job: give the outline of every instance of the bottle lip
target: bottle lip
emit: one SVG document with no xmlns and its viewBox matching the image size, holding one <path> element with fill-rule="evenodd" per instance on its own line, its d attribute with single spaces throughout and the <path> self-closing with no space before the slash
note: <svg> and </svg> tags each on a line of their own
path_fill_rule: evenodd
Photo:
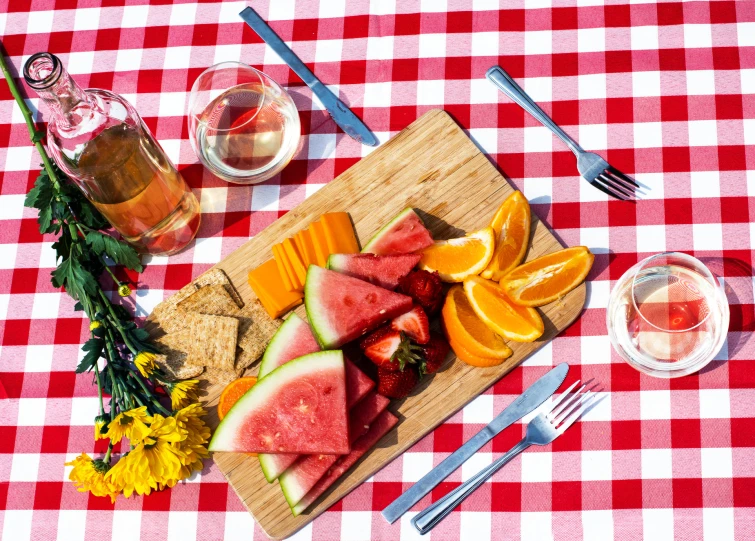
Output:
<svg viewBox="0 0 755 541">
<path fill-rule="evenodd" d="M 26 61 L 23 70 L 23 75 L 26 82 L 30 87 L 36 90 L 42 90 L 50 87 L 56 83 L 60 77 L 62 72 L 61 63 L 58 57 L 48 52 L 41 52 L 33 55 Z M 39 73 L 45 73 L 41 78 Z"/>
</svg>

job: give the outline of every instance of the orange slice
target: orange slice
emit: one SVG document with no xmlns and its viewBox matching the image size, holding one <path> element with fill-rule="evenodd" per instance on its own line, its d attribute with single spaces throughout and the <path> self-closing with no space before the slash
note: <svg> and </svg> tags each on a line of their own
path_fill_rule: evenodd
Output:
<svg viewBox="0 0 755 541">
<path fill-rule="evenodd" d="M 455 285 L 448 292 L 441 314 L 443 327 L 450 342 L 457 344 L 472 356 L 483 358 L 498 360 L 497 364 L 512 355 L 511 349 L 507 346 L 502 337 L 494 332 L 477 316 L 467 298 L 461 285 Z"/>
<path fill-rule="evenodd" d="M 594 257 L 586 246 L 578 246 L 551 253 L 533 260 L 513 269 L 501 279 L 500 284 L 502 288 L 513 302 L 523 306 L 542 306 L 562 297 L 582 282 L 587 276 L 593 264 Z"/>
<path fill-rule="evenodd" d="M 503 290 L 494 282 L 483 279 L 473 275 L 464 281 L 464 290 L 471 305 L 475 312 L 492 331 L 508 339 L 520 342 L 532 342 L 541 336 L 544 331 L 543 321 L 535 309 L 521 306 L 512 303 Z"/>
<path fill-rule="evenodd" d="M 493 255 L 495 244 L 495 234 L 493 228 L 489 226 L 483 229 L 469 234 L 464 237 L 436 242 L 431 246 L 423 250 L 419 266 L 423 269 L 432 272 L 437 271 L 444 282 L 460 282 L 469 276 L 478 274 L 487 267 Z"/>
<path fill-rule="evenodd" d="M 503 202 L 494 216 L 490 225 L 494 229 L 497 241 L 494 254 L 486 269 L 479 275 L 484 278 L 498 281 L 508 272 L 519 264 L 524 258 L 527 250 L 530 232 L 531 215 L 529 204 L 521 192 L 516 191 Z"/>
<path fill-rule="evenodd" d="M 469 365 L 477 367 L 489 367 L 501 364 L 506 359 L 497 358 L 483 357 L 472 354 L 465 348 L 453 340 L 449 340 L 450 345 L 457 357 Z"/>
<path fill-rule="evenodd" d="M 219 420 L 222 420 L 232 407 L 257 381 L 257 377 L 243 377 L 235 380 L 228 384 L 222 392 L 220 396 L 217 411 Z"/>
</svg>

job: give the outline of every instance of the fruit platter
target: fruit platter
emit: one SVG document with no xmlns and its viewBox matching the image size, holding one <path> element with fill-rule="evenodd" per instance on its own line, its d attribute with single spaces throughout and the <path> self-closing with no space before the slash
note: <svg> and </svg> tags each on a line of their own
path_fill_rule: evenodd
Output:
<svg viewBox="0 0 755 541">
<path fill-rule="evenodd" d="M 291 535 L 382 468 L 570 325 L 582 310 L 585 298 L 584 282 L 594 258 L 585 247 L 564 248 L 531 211 L 525 196 L 514 189 L 444 111 L 432 110 L 156 308 L 150 318 L 151 330 L 165 347 L 162 363 L 176 372 L 203 364 L 199 377 L 208 381 L 205 397 L 214 431 L 209 450 L 243 503 L 271 538 Z"/>
</svg>

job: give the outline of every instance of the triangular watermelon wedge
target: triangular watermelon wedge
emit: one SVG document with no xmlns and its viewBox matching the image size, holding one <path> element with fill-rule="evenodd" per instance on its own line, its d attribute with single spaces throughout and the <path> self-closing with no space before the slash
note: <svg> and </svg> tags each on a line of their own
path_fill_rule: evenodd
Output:
<svg viewBox="0 0 755 541">
<path fill-rule="evenodd" d="M 277 331 L 270 342 L 260 363 L 257 379 L 265 376 L 276 368 L 294 359 L 307 354 L 320 351 L 319 345 L 314 337 L 308 324 L 293 312 L 284 322 Z"/>
<path fill-rule="evenodd" d="M 307 275 L 305 287 L 305 306 L 310 325 L 318 342 L 323 349 L 333 349 L 353 340 L 384 322 L 409 311 L 412 307 L 412 298 L 396 293 L 364 281 L 310 264 Z"/>
<path fill-rule="evenodd" d="M 321 495 L 347 471 L 386 434 L 397 424 L 398 420 L 393 414 L 386 410 L 382 412 L 370 426 L 367 432 L 360 437 L 353 443 L 351 452 L 347 455 L 339 458 L 336 462 L 328 471 L 313 487 L 292 509 L 293 516 L 297 516 L 314 503 L 317 499 Z"/>
<path fill-rule="evenodd" d="M 432 245 L 434 241 L 430 233 L 425 226 L 422 220 L 412 208 L 406 208 L 374 235 L 363 248 L 362 252 L 380 255 L 403 254 L 417 252 Z"/>
<path fill-rule="evenodd" d="M 419 262 L 421 254 L 404 254 L 379 256 L 374 254 L 361 253 L 359 254 L 333 254 L 329 256 L 327 268 L 374 284 L 392 290 L 398 286 L 399 280 L 408 274 Z"/>
<path fill-rule="evenodd" d="M 217 427 L 208 448 L 212 451 L 271 453 L 326 454 L 342 454 L 349 451 L 344 359 L 341 351 L 336 350 L 309 354 L 289 362 L 262 378 L 245 394 L 234 405 Z"/>
<path fill-rule="evenodd" d="M 289 506 L 293 508 L 342 455 L 319 455 L 303 455 L 279 477 L 279 483 Z M 382 412 L 389 404 L 389 399 L 373 391 L 350 411 L 349 428 L 349 438 L 352 443 L 368 431 L 370 425 Z"/>
<path fill-rule="evenodd" d="M 365 396 L 373 389 L 375 385 L 374 381 L 365 374 L 344 354 L 347 398 L 347 408 L 351 409 L 356 404 L 360 403 Z M 275 454 L 259 453 L 258 457 L 262 471 L 267 481 L 271 483 L 276 479 L 298 459 L 300 455 L 295 453 L 291 454 L 285 454 L 283 453 Z"/>
</svg>

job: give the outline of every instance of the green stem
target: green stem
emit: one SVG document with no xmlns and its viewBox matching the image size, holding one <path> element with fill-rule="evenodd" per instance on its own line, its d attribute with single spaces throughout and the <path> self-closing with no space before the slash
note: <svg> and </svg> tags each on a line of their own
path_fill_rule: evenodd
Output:
<svg viewBox="0 0 755 541">
<path fill-rule="evenodd" d="M 110 442 L 106 453 L 103 459 L 103 461 L 107 463 L 108 465 L 110 464 L 111 456 L 113 450 L 113 446 L 112 442 Z"/>
<path fill-rule="evenodd" d="M 96 361 L 94 364 L 95 379 L 96 379 L 98 395 L 100 408 L 100 415 L 104 415 L 105 411 L 104 410 L 103 396 L 102 391 L 102 387 L 100 379 L 100 375 L 99 368 Z"/>
<path fill-rule="evenodd" d="M 146 397 L 151 397 L 151 403 L 164 412 L 165 415 L 171 415 L 171 412 L 163 406 L 155 399 L 153 394 L 146 386 L 142 379 L 132 372 L 129 372 L 129 376 L 138 382 L 144 393 Z"/>
<path fill-rule="evenodd" d="M 44 134 L 36 129 L 35 123 L 31 112 L 19 90 L 12 75 L 9 70 L 5 60 L 4 50 L 0 41 L 0 69 L 3 73 L 12 95 L 20 108 L 28 129 L 30 137 L 42 160 L 45 168 L 52 182 L 57 190 L 60 191 L 60 182 L 57 176 L 52 163 L 44 147 L 39 139 Z"/>
</svg>

